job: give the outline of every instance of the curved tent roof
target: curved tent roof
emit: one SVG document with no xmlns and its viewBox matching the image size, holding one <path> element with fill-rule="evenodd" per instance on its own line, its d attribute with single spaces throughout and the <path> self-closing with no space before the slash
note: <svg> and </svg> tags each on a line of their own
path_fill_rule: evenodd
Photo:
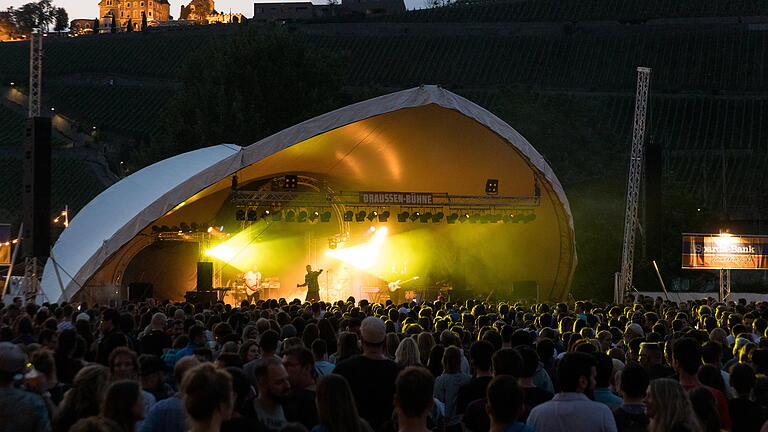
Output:
<svg viewBox="0 0 768 432">
<path fill-rule="evenodd" d="M 436 114 L 429 106 L 443 108 L 439 113 L 457 113 L 481 125 L 510 146 L 534 172 L 536 177 L 544 180 L 545 193 L 553 202 L 559 241 L 558 250 L 553 259 L 561 263 L 557 269 L 556 283 L 549 290 L 549 298 L 564 298 L 568 291 L 576 263 L 576 257 L 572 215 L 564 190 L 549 165 L 525 138 L 495 115 L 462 97 L 435 86 L 421 86 L 360 102 L 319 116 L 286 129 L 246 147 L 223 144 L 186 153 L 158 162 L 123 179 L 100 194 L 78 213 L 61 235 L 52 250 L 52 257 L 46 265 L 42 280 L 42 290 L 48 302 L 68 300 L 78 293 L 107 261 L 134 238 L 160 218 L 215 187 L 221 189 L 230 176 L 266 159 L 270 161 L 280 152 L 300 144 L 311 145 L 326 135 L 374 118 L 404 111 L 404 118 L 421 119 Z M 354 136 L 330 136 L 326 141 L 347 139 L 350 150 L 346 153 L 336 150 L 335 163 L 340 164 L 350 152 L 373 135 L 370 131 L 356 131 Z M 406 121 L 386 123 L 378 128 L 397 128 Z M 467 146 L 473 137 L 463 137 L 458 146 Z M 294 154 L 283 158 L 288 165 L 299 157 Z M 407 109 L 425 108 L 421 116 Z M 398 133 L 405 134 L 411 133 L 404 125 Z M 379 154 L 387 143 L 377 143 Z"/>
</svg>

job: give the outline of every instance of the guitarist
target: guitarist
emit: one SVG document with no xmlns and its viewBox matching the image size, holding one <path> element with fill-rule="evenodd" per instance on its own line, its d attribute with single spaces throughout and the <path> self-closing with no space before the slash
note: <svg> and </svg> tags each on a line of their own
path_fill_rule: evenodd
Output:
<svg viewBox="0 0 768 432">
<path fill-rule="evenodd" d="M 305 301 L 312 302 L 320 301 L 319 290 L 320 290 L 319 285 L 318 279 L 319 275 L 323 272 L 323 268 L 317 271 L 312 271 L 311 265 L 307 265 L 306 268 L 305 282 L 302 284 L 297 284 L 297 287 L 307 287 L 307 292 Z"/>
<path fill-rule="evenodd" d="M 253 268 L 246 273 L 245 272 L 244 278 L 246 295 L 246 299 L 251 303 L 256 303 L 259 299 L 259 295 L 261 288 L 262 274 L 258 270 L 257 266 L 253 266 Z"/>
</svg>

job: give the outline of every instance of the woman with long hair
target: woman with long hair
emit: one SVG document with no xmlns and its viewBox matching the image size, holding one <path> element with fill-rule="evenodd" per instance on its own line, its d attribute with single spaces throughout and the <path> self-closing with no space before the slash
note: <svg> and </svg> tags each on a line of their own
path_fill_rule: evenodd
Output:
<svg viewBox="0 0 768 432">
<path fill-rule="evenodd" d="M 411 337 L 406 337 L 399 344 L 395 354 L 395 362 L 403 367 L 414 366 L 421 366 L 420 355 L 416 341 Z"/>
<path fill-rule="evenodd" d="M 358 338 L 356 333 L 352 332 L 343 332 L 339 334 L 337 347 L 339 347 L 335 355 L 335 363 L 338 364 L 342 361 L 361 353 L 358 344 Z"/>
<path fill-rule="evenodd" d="M 428 362 L 429 356 L 432 349 L 435 345 L 435 341 L 432 333 L 427 332 L 423 332 L 418 335 L 417 339 L 417 343 L 419 351 L 420 359 L 422 365 L 426 365 Z"/>
<path fill-rule="evenodd" d="M 181 392 L 183 400 L 183 404 L 188 416 L 190 432 L 220 432 L 222 422 L 231 418 L 235 401 L 231 375 L 224 370 L 217 369 L 210 363 L 203 363 L 185 373 L 181 384 Z"/>
<path fill-rule="evenodd" d="M 397 333 L 391 332 L 386 334 L 385 339 L 385 353 L 388 359 L 394 361 L 395 359 L 397 349 L 400 343 L 400 339 Z"/>
<path fill-rule="evenodd" d="M 110 376 L 109 369 L 104 366 L 98 365 L 91 365 L 83 368 L 76 374 L 73 383 L 73 387 L 66 393 L 59 407 L 59 411 L 54 422 L 54 431 L 67 431 L 78 419 L 86 417 L 98 415 L 100 411 L 100 405 L 106 390 L 109 384 Z"/>
<path fill-rule="evenodd" d="M 651 381 L 644 401 L 646 408 L 646 414 L 650 420 L 648 432 L 696 432 L 700 430 L 699 423 L 693 410 L 692 405 L 688 396 L 680 384 L 672 379 L 663 378 Z"/>
<path fill-rule="evenodd" d="M 111 420 L 120 425 L 125 432 L 134 432 L 135 428 L 136 422 L 144 418 L 144 402 L 142 392 L 138 382 L 129 380 L 121 380 L 111 384 L 107 390 L 103 405 L 101 411 L 101 416 Z"/>
<path fill-rule="evenodd" d="M 244 364 L 259 358 L 259 346 L 258 341 L 253 339 L 249 339 L 242 343 L 239 349 L 239 353 L 242 363 Z"/>
<path fill-rule="evenodd" d="M 319 425 L 313 428 L 311 432 L 372 432 L 371 428 L 365 420 L 359 417 L 354 397 L 345 378 L 335 374 L 323 375 L 318 381 L 316 393 L 316 403 L 319 420 Z"/>
</svg>

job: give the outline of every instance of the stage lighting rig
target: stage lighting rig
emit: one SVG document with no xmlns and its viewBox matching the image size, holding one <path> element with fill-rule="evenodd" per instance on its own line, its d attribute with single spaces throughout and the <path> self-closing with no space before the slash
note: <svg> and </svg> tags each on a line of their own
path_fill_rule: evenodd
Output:
<svg viewBox="0 0 768 432">
<path fill-rule="evenodd" d="M 487 195 L 498 195 L 499 180 L 497 179 L 488 179 L 486 182 L 485 191 Z"/>
<path fill-rule="evenodd" d="M 443 212 L 439 212 L 432 215 L 432 222 L 435 223 L 440 223 L 444 216 L 444 214 Z"/>
<path fill-rule="evenodd" d="M 385 222 L 387 222 L 390 215 L 390 212 L 388 211 L 384 211 L 378 215 L 379 222 L 387 223 Z"/>
<path fill-rule="evenodd" d="M 235 219 L 238 221 L 244 221 L 246 218 L 246 213 L 244 209 L 238 209 L 235 214 Z"/>
<path fill-rule="evenodd" d="M 367 219 L 370 221 L 372 221 L 378 217 L 378 212 L 376 211 L 372 211 L 367 215 Z"/>
<path fill-rule="evenodd" d="M 410 215 L 410 219 L 413 223 L 414 222 L 418 219 L 419 219 L 421 215 L 418 211 L 413 213 Z"/>
<path fill-rule="evenodd" d="M 298 183 L 298 176 L 296 175 L 286 175 L 284 176 L 283 187 L 284 189 L 293 190 L 297 189 Z"/>
<path fill-rule="evenodd" d="M 306 221 L 308 217 L 308 213 L 305 211 L 300 211 L 297 218 L 297 222 L 302 223 L 306 222 Z"/>
<path fill-rule="evenodd" d="M 312 222 L 316 221 L 319 217 L 320 216 L 319 212 L 315 211 L 314 211 L 310 214 L 309 219 Z"/>
<path fill-rule="evenodd" d="M 330 222 L 331 217 L 331 213 L 330 211 L 326 211 L 320 214 L 320 222 L 324 222 L 325 223 Z"/>
<path fill-rule="evenodd" d="M 280 210 L 276 211 L 271 214 L 273 222 L 274 221 L 280 221 L 282 218 L 282 214 Z"/>
<path fill-rule="evenodd" d="M 271 212 L 270 210 L 265 210 L 262 214 L 261 218 L 265 219 L 270 216 Z"/>
<path fill-rule="evenodd" d="M 345 222 L 350 222 L 352 221 L 354 217 L 354 213 L 351 211 L 346 211 L 343 216 L 344 223 Z"/>
<path fill-rule="evenodd" d="M 431 212 L 422 213 L 419 219 L 420 222 L 423 223 L 429 222 L 432 218 L 432 214 Z"/>
<path fill-rule="evenodd" d="M 397 221 L 402 223 L 407 221 L 410 215 L 409 212 L 405 211 L 398 213 L 397 218 L 399 220 Z"/>
<path fill-rule="evenodd" d="M 360 211 L 359 210 L 355 216 L 356 223 L 357 222 L 362 222 L 365 220 L 367 213 L 363 210 Z"/>
<path fill-rule="evenodd" d="M 180 225 L 180 231 L 186 232 L 190 232 L 192 231 L 190 226 L 185 222 L 181 222 Z"/>
<path fill-rule="evenodd" d="M 462 223 L 464 223 L 470 220 L 471 216 L 467 213 L 465 213 L 461 215 L 459 221 Z"/>
<path fill-rule="evenodd" d="M 295 211 L 291 210 L 286 213 L 285 220 L 287 222 L 294 222 L 295 220 L 296 215 Z"/>
<path fill-rule="evenodd" d="M 455 224 L 459 217 L 459 214 L 457 213 L 452 213 L 446 217 L 446 220 L 448 224 Z"/>
<path fill-rule="evenodd" d="M 258 219 L 258 215 L 256 210 L 254 209 L 249 209 L 247 213 L 247 220 L 250 221 L 255 221 Z"/>
</svg>

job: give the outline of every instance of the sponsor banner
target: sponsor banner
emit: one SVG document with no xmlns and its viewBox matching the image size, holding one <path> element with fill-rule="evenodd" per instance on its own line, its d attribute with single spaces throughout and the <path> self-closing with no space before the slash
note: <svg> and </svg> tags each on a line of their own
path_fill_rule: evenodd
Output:
<svg viewBox="0 0 768 432">
<path fill-rule="evenodd" d="M 363 204 L 391 204 L 414 205 L 428 205 L 433 204 L 433 194 L 429 193 L 386 192 L 360 192 L 359 201 Z"/>
<path fill-rule="evenodd" d="M 683 234 L 682 242 L 682 268 L 687 269 L 768 269 L 768 236 L 725 235 L 709 234 Z"/>
</svg>

